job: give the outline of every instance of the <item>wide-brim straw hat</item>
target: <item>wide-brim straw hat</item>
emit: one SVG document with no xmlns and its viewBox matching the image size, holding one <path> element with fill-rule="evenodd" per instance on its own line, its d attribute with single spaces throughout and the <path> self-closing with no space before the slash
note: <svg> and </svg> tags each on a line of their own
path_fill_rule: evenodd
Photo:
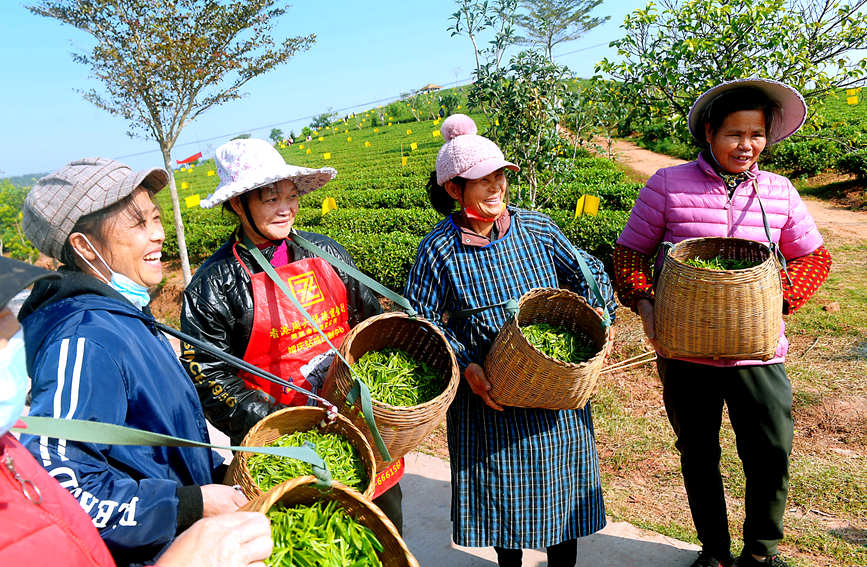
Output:
<svg viewBox="0 0 867 567">
<path fill-rule="evenodd" d="M 287 179 L 293 182 L 300 196 L 319 188 L 335 177 L 338 173 L 334 168 L 326 167 L 314 169 L 287 164 L 279 152 L 264 140 L 254 139 L 236 139 L 221 146 L 216 150 L 215 159 L 220 182 L 215 191 L 200 203 L 202 208 L 211 208 L 244 193 L 278 181 Z"/>
<path fill-rule="evenodd" d="M 0 256 L 0 309 L 3 309 L 10 300 L 20 291 L 40 279 L 47 278 L 59 278 L 61 274 L 6 257 Z"/>
<path fill-rule="evenodd" d="M 705 120 L 708 106 L 722 94 L 733 89 L 744 88 L 755 88 L 766 94 L 779 108 L 772 121 L 771 131 L 767 133 L 768 144 L 774 144 L 792 135 L 802 127 L 807 117 L 807 105 L 802 95 L 795 89 L 781 82 L 762 78 L 752 77 L 744 79 L 739 79 L 719 84 L 700 95 L 691 108 L 688 115 L 688 126 L 694 138 L 701 144 L 705 144 Z"/>
</svg>

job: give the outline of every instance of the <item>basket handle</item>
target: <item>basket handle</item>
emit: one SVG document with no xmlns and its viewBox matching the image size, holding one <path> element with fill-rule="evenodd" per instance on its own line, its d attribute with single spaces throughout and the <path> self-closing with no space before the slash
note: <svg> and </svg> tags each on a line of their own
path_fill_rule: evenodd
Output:
<svg viewBox="0 0 867 567">
<path fill-rule="evenodd" d="M 350 364 L 333 344 L 327 336 L 300 303 L 288 286 L 279 276 L 272 265 L 264 257 L 258 247 L 250 241 L 245 233 L 242 240 L 258 265 L 293 304 L 296 309 L 303 315 L 306 320 L 320 335 L 337 356 L 347 367 L 355 383 L 354 387 L 358 386 L 361 391 L 362 404 L 365 404 L 365 391 L 367 402 L 371 406 L 369 390 L 366 385 L 362 388 L 362 382 L 353 370 Z M 363 413 L 365 420 L 373 436 L 378 449 L 383 458 L 388 462 L 392 460 L 379 432 L 371 410 Z"/>
</svg>

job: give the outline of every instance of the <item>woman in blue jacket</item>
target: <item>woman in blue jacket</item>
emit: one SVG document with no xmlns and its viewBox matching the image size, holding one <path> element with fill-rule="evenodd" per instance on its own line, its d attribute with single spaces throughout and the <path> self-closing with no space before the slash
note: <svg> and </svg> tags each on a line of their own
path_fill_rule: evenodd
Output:
<svg viewBox="0 0 867 567">
<path fill-rule="evenodd" d="M 23 231 L 40 251 L 62 262 L 61 279 L 38 281 L 19 315 L 24 329 L 28 373 L 32 378 L 31 415 L 88 420 L 116 424 L 199 441 L 208 442 L 207 427 L 196 392 L 167 340 L 156 328 L 148 308 L 148 288 L 162 281 L 161 252 L 164 236 L 159 211 L 151 197 L 167 183 L 168 175 L 162 168 L 136 172 L 116 161 L 97 158 L 76 161 L 38 181 L 27 196 L 23 212 Z M 90 516 L 119 566 L 150 562 L 181 532 L 200 518 L 236 510 L 247 501 L 236 489 L 219 484 L 223 471 L 222 458 L 205 448 L 118 446 L 76 442 L 24 435 L 21 440 L 34 456 L 76 499 Z"/>
</svg>

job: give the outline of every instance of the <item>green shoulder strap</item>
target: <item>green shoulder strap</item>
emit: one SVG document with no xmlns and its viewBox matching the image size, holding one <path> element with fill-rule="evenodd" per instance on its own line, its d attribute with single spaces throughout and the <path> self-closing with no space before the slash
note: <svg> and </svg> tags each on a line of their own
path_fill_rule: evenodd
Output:
<svg viewBox="0 0 867 567">
<path fill-rule="evenodd" d="M 303 248 L 325 260 L 338 269 L 348 274 L 364 285 L 392 301 L 403 309 L 409 316 L 413 317 L 418 314 L 412 307 L 406 298 L 394 292 L 379 282 L 371 278 L 354 267 L 302 237 L 296 233 L 290 235 L 291 240 Z"/>
<path fill-rule="evenodd" d="M 303 447 L 260 447 L 220 446 L 113 424 L 102 423 L 87 420 L 65 419 L 31 416 L 25 416 L 20 418 L 26 427 L 12 427 L 15 432 L 80 442 L 114 445 L 193 447 L 211 448 L 262 454 L 296 459 L 311 464 L 314 474 L 321 483 L 330 483 L 330 473 L 324 461 L 315 451 L 313 445 L 308 443 Z"/>
<path fill-rule="evenodd" d="M 250 252 L 258 265 L 290 300 L 298 311 L 304 316 L 306 320 L 322 337 L 340 359 L 348 368 L 354 379 L 362 397 L 362 413 L 372 434 L 378 450 L 384 460 L 388 463 L 392 460 L 379 431 L 373 416 L 369 390 L 355 374 L 352 367 L 308 313 L 299 302 L 293 292 L 279 276 L 274 268 L 257 247 L 244 234 L 243 242 Z"/>
</svg>

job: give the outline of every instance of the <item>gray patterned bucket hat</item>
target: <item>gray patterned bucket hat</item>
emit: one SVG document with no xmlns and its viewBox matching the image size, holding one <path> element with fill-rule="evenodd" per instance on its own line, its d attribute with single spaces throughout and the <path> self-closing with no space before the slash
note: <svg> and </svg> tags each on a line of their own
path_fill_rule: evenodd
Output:
<svg viewBox="0 0 867 567">
<path fill-rule="evenodd" d="M 156 193 L 167 185 L 169 177 L 163 168 L 152 168 L 136 172 L 127 165 L 108 158 L 84 158 L 70 163 L 62 168 L 38 180 L 26 197 L 22 213 L 22 226 L 24 233 L 39 251 L 54 258 L 59 258 L 62 248 L 77 222 L 81 217 L 108 207 L 125 198 L 140 186 Z"/>
</svg>

